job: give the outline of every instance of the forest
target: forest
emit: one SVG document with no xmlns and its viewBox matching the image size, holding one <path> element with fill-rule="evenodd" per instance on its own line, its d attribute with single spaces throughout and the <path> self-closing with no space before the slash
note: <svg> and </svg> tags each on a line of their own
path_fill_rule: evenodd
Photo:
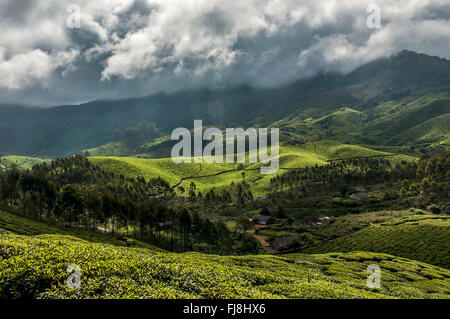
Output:
<svg viewBox="0 0 450 319">
<path fill-rule="evenodd" d="M 264 197 L 252 195 L 251 182 L 246 181 L 244 174 L 242 182 L 234 183 L 223 189 L 211 189 L 203 194 L 197 189 L 195 183 L 191 182 L 187 191 L 181 186 L 177 189 L 161 178 L 145 179 L 141 177 L 129 178 L 122 175 L 104 171 L 82 155 L 57 159 L 49 163 L 38 164 L 27 170 L 20 170 L 14 165 L 0 173 L 0 195 L 2 209 L 49 224 L 100 232 L 114 236 L 128 236 L 151 243 L 168 250 L 177 252 L 188 251 L 212 252 L 220 254 L 237 254 L 258 253 L 260 246 L 246 231 L 254 226 L 243 212 L 253 209 L 267 216 L 272 216 L 287 225 L 303 222 L 322 216 L 335 216 L 382 210 L 388 207 L 392 209 L 423 208 L 435 213 L 448 213 L 450 208 L 448 203 L 450 163 L 450 155 L 438 155 L 423 158 L 417 161 L 401 161 L 394 163 L 382 158 L 368 158 L 338 161 L 290 171 L 270 179 L 270 193 Z M 365 190 L 375 185 L 381 186 L 378 197 L 367 196 Z M 231 231 L 224 222 L 223 216 L 235 218 L 237 227 Z"/>
</svg>

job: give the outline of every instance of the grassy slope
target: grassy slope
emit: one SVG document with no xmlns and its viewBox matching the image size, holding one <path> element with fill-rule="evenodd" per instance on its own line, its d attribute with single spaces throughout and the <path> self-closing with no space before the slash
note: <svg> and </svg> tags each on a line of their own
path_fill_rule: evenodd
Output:
<svg viewBox="0 0 450 319">
<path fill-rule="evenodd" d="M 175 164 L 170 158 L 162 159 L 141 159 L 125 157 L 89 157 L 94 163 L 107 170 L 111 170 L 129 176 L 142 176 L 147 179 L 160 176 L 170 182 L 171 185 L 175 185 L 183 178 L 195 176 L 207 176 L 219 173 L 224 171 L 236 169 L 238 164 L 221 164 L 217 163 L 209 164 L 190 164 Z M 298 149 L 291 147 L 282 147 L 280 151 L 280 166 L 285 168 L 300 167 L 317 164 L 324 164 L 325 162 L 317 158 L 311 149 Z M 232 182 L 242 181 L 242 173 L 238 171 L 214 176 L 192 179 L 199 189 L 203 191 L 212 187 L 220 188 L 227 186 Z M 261 175 L 259 169 L 255 171 L 246 171 L 246 180 L 251 183 L 256 190 L 266 187 L 271 176 L 269 175 Z M 246 169 L 258 169 L 261 164 L 245 164 Z"/>
<path fill-rule="evenodd" d="M 46 159 L 36 158 L 23 156 L 13 155 L 7 155 L 9 156 L 0 157 L 0 168 L 3 168 L 11 166 L 12 164 L 16 164 L 19 168 L 26 169 L 31 169 L 34 165 L 43 163 L 50 160 Z"/>
<path fill-rule="evenodd" d="M 80 152 L 83 154 L 87 154 L 97 156 L 122 156 L 127 155 L 131 152 L 130 151 L 126 146 L 124 142 L 113 142 L 102 145 L 92 148 L 86 149 Z"/>
<path fill-rule="evenodd" d="M 441 134 L 434 136 L 432 127 L 425 124 L 428 121 L 438 123 L 443 124 L 437 119 L 450 111 L 450 95 L 446 93 L 426 95 L 418 99 L 410 101 L 406 99 L 384 103 L 375 108 L 375 114 L 377 118 L 369 123 L 364 130 L 366 134 L 375 138 L 382 144 L 390 143 L 394 144 L 400 140 L 416 141 L 428 135 L 428 138 L 432 138 L 443 139 Z M 393 141 L 387 141 L 385 137 L 392 137 Z M 432 131 L 427 133 L 426 129 Z"/>
<path fill-rule="evenodd" d="M 131 244 L 114 237 L 77 230 L 54 227 L 4 212 L 0 212 L 0 297 L 78 298 L 299 298 L 450 298 L 450 271 L 439 267 L 384 254 L 361 252 L 314 255 L 296 254 L 273 256 L 224 257 L 194 253 L 175 254 L 165 252 L 150 245 L 134 242 L 132 247 L 124 247 Z M 382 282 L 381 290 L 372 290 L 366 287 L 367 267 L 370 263 L 381 266 Z M 82 283 L 81 290 L 69 289 L 64 283 L 67 278 L 67 267 L 72 264 L 80 265 Z"/>
<path fill-rule="evenodd" d="M 304 109 L 274 123 L 273 127 L 280 127 L 288 139 L 301 136 L 310 140 L 313 136 L 317 138 L 326 133 L 327 138 L 353 144 L 392 145 L 399 145 L 406 141 L 416 143 L 426 140 L 429 141 L 438 142 L 448 137 L 448 127 L 444 121 L 450 111 L 450 94 L 446 92 L 440 93 L 431 93 L 418 98 L 408 97 L 392 100 L 382 103 L 375 107 L 353 109 L 347 106 L 336 105 L 325 108 Z"/>
<path fill-rule="evenodd" d="M 311 141 L 317 139 L 329 139 L 352 144 L 369 144 L 380 149 L 387 146 L 398 146 L 407 144 L 436 143 L 449 138 L 448 120 L 450 109 L 450 95 L 447 91 L 427 94 L 418 98 L 410 96 L 388 101 L 373 107 L 367 108 L 351 104 L 335 104 L 326 99 L 317 107 L 302 109 L 297 109 L 291 114 L 272 123 L 269 119 L 262 119 L 263 126 L 276 127 L 280 128 L 282 142 L 305 140 Z M 122 142 L 114 142 L 86 150 L 93 156 L 131 156 L 145 158 L 169 158 L 172 143 L 169 135 L 143 145 L 136 149 L 130 149 Z"/>
<path fill-rule="evenodd" d="M 229 170 L 236 169 L 237 164 L 201 164 L 177 164 L 173 163 L 171 159 L 142 159 L 127 157 L 90 157 L 90 160 L 104 169 L 113 171 L 128 176 L 142 176 L 147 179 L 158 177 L 158 176 L 168 181 L 171 185 L 175 185 L 183 178 L 195 176 L 206 176 Z M 373 150 L 359 146 L 353 145 L 348 145 L 330 141 L 323 141 L 300 146 L 280 146 L 279 168 L 296 168 L 310 166 L 317 164 L 322 165 L 326 163 L 325 161 L 330 159 L 345 158 L 357 156 L 362 156 L 385 155 L 390 153 Z M 219 188 L 227 186 L 232 182 L 237 182 L 242 180 L 241 172 L 237 171 L 216 176 L 198 178 L 192 179 L 200 190 L 203 191 L 213 187 Z M 255 171 L 246 171 L 245 176 L 246 180 L 252 187 L 255 193 L 262 193 L 267 189 L 269 181 L 274 175 L 261 175 L 259 169 Z M 246 164 L 245 168 L 250 169 L 260 168 L 261 164 Z M 392 158 L 397 160 L 404 159 L 412 159 L 414 158 L 402 155 L 398 155 Z M 284 172 L 280 169 L 279 174 Z"/>
<path fill-rule="evenodd" d="M 432 264 L 438 265 L 446 268 L 450 268 L 450 217 L 437 215 L 418 215 L 406 216 L 391 221 L 383 222 L 383 215 L 378 215 L 372 219 L 361 216 L 356 216 L 354 221 L 352 216 L 344 216 L 337 219 L 334 224 L 330 225 L 330 229 L 324 229 L 319 233 L 323 235 L 328 233 L 342 236 L 331 240 L 325 241 L 309 248 L 305 249 L 304 252 L 309 253 L 346 252 L 358 250 L 386 253 L 411 259 L 418 260 Z M 363 223 L 370 224 L 370 226 L 361 229 Z M 398 217 L 404 216 L 399 213 Z M 361 230 L 353 231 L 355 228 Z M 343 236 L 346 232 L 350 234 Z M 355 220 L 361 218 L 363 220 Z"/>
<path fill-rule="evenodd" d="M 348 254 L 340 253 L 320 255 L 306 255 L 223 257 L 193 253 L 178 254 L 158 252 L 146 249 L 128 248 L 88 242 L 72 237 L 57 235 L 23 236 L 0 230 L 0 297 L 77 298 L 279 298 L 381 298 L 385 297 L 420 298 L 450 298 L 450 271 L 442 268 L 383 254 L 357 252 Z M 381 289 L 374 291 L 366 287 L 367 274 L 366 269 L 369 264 L 379 264 L 382 273 Z M 81 289 L 70 289 L 65 285 L 67 266 L 77 264 L 81 270 Z"/>
<path fill-rule="evenodd" d="M 447 140 L 450 136 L 450 113 L 448 113 L 424 122 L 412 128 L 405 131 L 391 139 L 389 141 L 390 144 L 398 144 L 404 141 L 413 141 L 442 140 Z"/>
<path fill-rule="evenodd" d="M 129 238 L 124 237 L 108 236 L 98 233 L 82 230 L 52 226 L 10 213 L 0 210 L 0 229 L 1 229 L 13 232 L 17 234 L 26 235 L 56 234 L 76 237 L 89 242 L 100 243 L 106 243 L 121 246 L 145 248 L 155 250 L 161 250 L 161 249 L 147 243 L 142 242 Z"/>
</svg>

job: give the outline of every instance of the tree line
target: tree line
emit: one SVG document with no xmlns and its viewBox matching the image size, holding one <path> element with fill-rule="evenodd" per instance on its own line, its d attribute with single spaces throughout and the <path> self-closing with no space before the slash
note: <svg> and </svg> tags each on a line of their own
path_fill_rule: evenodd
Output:
<svg viewBox="0 0 450 319">
<path fill-rule="evenodd" d="M 271 179 L 270 186 L 275 191 L 269 195 L 267 200 L 272 206 L 279 205 L 286 207 L 297 207 L 300 214 L 317 209 L 323 214 L 330 214 L 337 215 L 351 212 L 356 213 L 362 210 L 399 209 L 414 207 L 432 210 L 436 212 L 450 213 L 450 205 L 448 200 L 450 175 L 450 156 L 441 154 L 422 158 L 416 161 L 400 161 L 396 163 L 382 158 L 363 158 L 333 162 L 327 165 L 308 167 L 279 175 Z M 382 195 L 380 199 L 365 197 L 365 187 L 380 185 Z M 348 199 L 353 192 L 363 196 L 352 200 Z M 362 187 L 362 191 L 357 190 Z"/>
<path fill-rule="evenodd" d="M 233 238 L 223 223 L 212 223 L 207 219 L 189 211 L 183 207 L 170 207 L 155 195 L 162 194 L 173 195 L 173 190 L 165 180 L 157 178 L 146 181 L 143 177 L 127 178 L 122 175 L 108 172 L 95 165 L 86 158 L 80 155 L 58 159 L 51 162 L 36 165 L 30 170 L 20 170 L 14 164 L 6 171 L 0 173 L 0 202 L 2 207 L 28 217 L 51 224 L 102 232 L 112 235 L 125 235 L 150 242 L 163 248 L 173 251 L 197 250 L 230 253 L 233 247 Z"/>
</svg>

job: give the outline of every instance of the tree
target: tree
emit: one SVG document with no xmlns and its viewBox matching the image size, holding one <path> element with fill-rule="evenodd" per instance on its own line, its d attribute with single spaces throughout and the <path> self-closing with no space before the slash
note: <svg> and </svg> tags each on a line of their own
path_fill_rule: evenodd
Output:
<svg viewBox="0 0 450 319">
<path fill-rule="evenodd" d="M 94 229 L 95 227 L 95 221 L 98 220 L 102 220 L 102 201 L 100 196 L 96 193 L 93 192 L 88 194 L 88 196 L 86 200 L 86 207 L 88 210 L 90 214 L 91 224 L 91 228 Z"/>
<path fill-rule="evenodd" d="M 261 211 L 261 215 L 266 216 L 271 216 L 271 213 L 267 207 L 264 207 Z"/>
<path fill-rule="evenodd" d="M 69 226 L 71 226 L 74 218 L 76 222 L 78 219 L 78 215 L 81 215 L 84 207 L 84 200 L 83 196 L 74 186 L 70 185 L 66 185 L 62 190 L 62 197 L 63 205 L 68 209 L 69 213 Z"/>
<path fill-rule="evenodd" d="M 186 209 L 182 208 L 178 213 L 178 218 L 180 233 L 181 248 L 182 250 L 186 249 L 190 247 L 190 236 L 192 224 L 192 220 L 190 215 Z"/>
<path fill-rule="evenodd" d="M 233 240 L 231 237 L 230 231 L 224 222 L 220 222 L 215 225 L 215 226 L 218 239 L 218 245 L 222 253 L 227 254 L 231 254 L 233 251 Z"/>
<path fill-rule="evenodd" d="M 246 217 L 242 217 L 237 220 L 236 225 L 242 229 L 242 232 L 243 240 L 245 240 L 245 235 L 248 230 L 254 227 L 253 223 L 247 218 Z"/>
<path fill-rule="evenodd" d="M 107 191 L 103 194 L 102 198 L 102 202 L 103 220 L 105 224 L 104 230 L 105 234 L 108 230 L 108 223 L 114 213 L 115 209 L 115 201 L 114 197 L 112 193 L 108 191 Z"/>
<path fill-rule="evenodd" d="M 19 180 L 21 175 L 19 170 L 14 163 L 9 169 L 6 174 L 6 176 L 2 179 L 4 179 L 1 184 L 1 195 L 8 205 L 12 207 L 15 207 L 20 194 L 19 193 Z"/>
<path fill-rule="evenodd" d="M 283 208 L 284 207 L 278 206 L 277 214 L 277 218 L 280 219 L 285 219 L 287 217 L 285 212 Z"/>
<path fill-rule="evenodd" d="M 216 244 L 217 240 L 217 236 L 215 227 L 209 219 L 205 219 L 203 222 L 201 230 L 201 240 L 202 240 L 211 244 Z"/>
</svg>

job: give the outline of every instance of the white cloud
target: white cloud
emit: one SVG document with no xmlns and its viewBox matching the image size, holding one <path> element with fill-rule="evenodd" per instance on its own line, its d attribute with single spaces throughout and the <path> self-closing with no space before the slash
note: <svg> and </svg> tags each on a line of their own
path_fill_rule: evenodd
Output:
<svg viewBox="0 0 450 319">
<path fill-rule="evenodd" d="M 108 96 L 119 85 L 124 95 L 209 86 L 233 85 L 247 83 L 258 86 L 282 85 L 298 78 L 313 75 L 320 70 L 350 71 L 361 64 L 381 56 L 386 56 L 402 49 L 409 49 L 450 58 L 450 37 L 449 30 L 450 0 L 302 0 L 96 0 L 78 0 L 81 10 L 81 30 L 66 28 L 67 7 L 74 0 L 4 0 L 0 5 L 0 26 L 3 32 L 0 42 L 1 51 L 0 68 L 0 88 L 16 90 L 42 84 L 64 90 L 64 80 L 57 76 L 52 83 L 54 75 L 66 75 L 68 92 L 77 84 L 75 80 L 70 81 L 72 73 L 79 80 L 85 72 L 94 85 L 79 91 L 86 99 Z M 369 3 L 377 3 L 381 7 L 382 29 L 369 29 L 366 24 L 367 14 L 366 9 Z M 2 90 L 0 94 L 7 96 L 7 91 Z"/>
<path fill-rule="evenodd" d="M 15 90 L 25 88 L 37 84 L 44 86 L 48 84 L 47 80 L 51 77 L 52 73 L 59 68 L 63 68 L 60 70 L 63 74 L 75 68 L 71 64 L 77 55 L 77 51 L 73 50 L 66 52 L 59 52 L 55 54 L 48 54 L 38 49 L 33 50 L 26 53 L 21 53 L 14 55 L 10 58 L 6 58 L 6 48 L 0 47 L 0 88 L 13 89 Z"/>
</svg>

